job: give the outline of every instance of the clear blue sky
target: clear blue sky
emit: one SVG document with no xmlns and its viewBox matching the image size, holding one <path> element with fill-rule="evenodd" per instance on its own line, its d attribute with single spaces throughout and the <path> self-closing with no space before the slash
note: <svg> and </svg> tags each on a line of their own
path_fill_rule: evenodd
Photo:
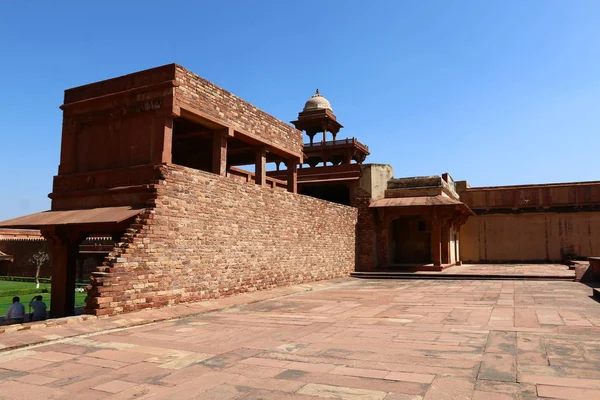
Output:
<svg viewBox="0 0 600 400">
<path fill-rule="evenodd" d="M 61 130 L 61 110 L 64 89 L 160 65 L 177 62 L 283 120 L 291 122 L 317 87 L 331 102 L 339 121 L 345 126 L 339 137 L 356 137 L 371 148 L 368 162 L 392 164 L 396 177 L 449 173 L 457 180 L 467 180 L 474 186 L 600 180 L 597 163 L 600 138 L 600 1 L 556 1 L 524 0 L 506 1 L 350 1 L 152 1 L 44 1 L 0 0 L 0 74 L 2 78 L 0 108 L 0 164 L 3 174 L 0 196 L 0 220 L 48 209 L 53 175 L 58 171 Z"/>
</svg>

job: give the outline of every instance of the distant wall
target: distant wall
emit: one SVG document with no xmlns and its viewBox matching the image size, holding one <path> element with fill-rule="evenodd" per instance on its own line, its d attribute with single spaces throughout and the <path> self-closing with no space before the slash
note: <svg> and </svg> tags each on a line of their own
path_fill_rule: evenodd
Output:
<svg viewBox="0 0 600 400">
<path fill-rule="evenodd" d="M 204 299 L 318 280 L 348 276 L 355 266 L 355 227 L 357 216 L 357 209 L 301 195 L 255 185 L 197 170 L 174 165 L 160 167 L 162 179 L 156 186 L 156 196 L 148 211 L 142 215 L 142 223 L 132 225 L 131 236 L 123 239 L 130 242 L 123 252 L 107 259 L 108 266 L 99 268 L 94 278 L 91 298 L 85 312 L 101 315 Z"/>
<path fill-rule="evenodd" d="M 10 255 L 14 256 L 14 261 L 0 261 L 0 276 L 21 276 L 34 277 L 36 273 L 36 265 L 30 261 L 32 256 L 39 251 L 45 252 L 50 255 L 46 240 L 42 238 L 34 239 L 4 239 L 0 238 L 0 251 Z M 40 268 L 40 277 L 50 277 L 50 262 L 48 261 Z"/>
<path fill-rule="evenodd" d="M 534 209 L 542 207 L 550 208 L 569 207 L 587 207 L 600 206 L 600 182 L 584 182 L 553 184 L 487 187 L 466 188 L 467 184 L 463 182 L 456 182 L 460 192 L 460 200 L 474 210 L 495 210 Z"/>
<path fill-rule="evenodd" d="M 471 262 L 518 261 L 559 261 L 568 255 L 583 257 L 600 255 L 600 212 L 536 212 L 536 213 L 504 214 L 495 214 L 481 215 L 470 217 L 466 224 L 460 230 L 460 256 L 462 261 Z"/>
</svg>

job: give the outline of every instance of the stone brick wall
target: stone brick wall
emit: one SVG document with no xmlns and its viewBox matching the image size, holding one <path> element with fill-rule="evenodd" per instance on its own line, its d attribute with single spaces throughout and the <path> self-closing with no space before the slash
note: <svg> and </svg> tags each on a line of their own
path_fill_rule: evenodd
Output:
<svg viewBox="0 0 600 400">
<path fill-rule="evenodd" d="M 266 113 L 249 103 L 178 65 L 176 65 L 176 80 L 179 85 L 175 90 L 175 104 L 183 107 L 188 106 L 208 114 L 228 126 L 234 127 L 259 137 L 268 144 L 277 146 L 289 151 L 300 154 L 303 150 L 302 133 L 290 125 Z"/>
<path fill-rule="evenodd" d="M 145 308 L 219 297 L 232 294 L 345 276 L 354 270 L 356 209 L 312 198 L 241 182 L 237 180 L 179 166 L 159 166 L 163 178 L 156 186 L 156 197 L 149 208 L 129 230 L 123 240 L 94 275 L 90 299 L 86 308 L 86 313 L 105 315 Z"/>
<path fill-rule="evenodd" d="M 356 271 L 374 271 L 378 264 L 377 255 L 378 251 L 377 242 L 377 235 L 378 229 L 376 212 L 373 208 L 369 208 L 371 198 L 369 194 L 357 188 L 355 196 L 352 200 L 352 205 L 357 208 L 356 245 Z"/>
</svg>

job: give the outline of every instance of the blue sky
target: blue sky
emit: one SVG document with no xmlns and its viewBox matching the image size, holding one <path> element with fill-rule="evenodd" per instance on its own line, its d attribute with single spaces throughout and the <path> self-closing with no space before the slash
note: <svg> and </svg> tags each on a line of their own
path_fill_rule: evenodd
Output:
<svg viewBox="0 0 600 400">
<path fill-rule="evenodd" d="M 0 193 L 0 220 L 48 209 L 52 182 L 59 163 L 63 89 L 169 63 L 176 62 L 287 122 L 293 120 L 317 87 L 331 102 L 339 121 L 345 126 L 338 137 L 356 137 L 371 148 L 367 162 L 392 164 L 396 177 L 449 173 L 457 180 L 467 180 L 474 186 L 600 180 L 596 164 L 600 138 L 600 1 L 484 1 L 280 1 L 111 1 L 42 1 L 0 0 L 0 74 L 2 81 L 0 140 L 0 168 L 4 171 Z"/>
</svg>

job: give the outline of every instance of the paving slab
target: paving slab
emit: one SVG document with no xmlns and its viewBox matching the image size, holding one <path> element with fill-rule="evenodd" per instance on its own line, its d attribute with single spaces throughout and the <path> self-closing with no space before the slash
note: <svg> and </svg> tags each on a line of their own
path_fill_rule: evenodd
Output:
<svg viewBox="0 0 600 400">
<path fill-rule="evenodd" d="M 143 314 L 117 316 L 0 334 L 0 369 L 1 399 L 48 398 L 128 399 L 132 398 L 181 399 L 311 399 L 326 398 L 341 399 L 434 400 L 455 399 L 474 400 L 555 398 L 559 399 L 600 398 L 600 304 L 592 298 L 591 288 L 580 283 L 564 281 L 452 280 L 381 280 L 343 279 L 274 290 L 256 295 L 211 301 L 206 305 L 180 305 L 178 309 L 145 310 Z"/>
</svg>

